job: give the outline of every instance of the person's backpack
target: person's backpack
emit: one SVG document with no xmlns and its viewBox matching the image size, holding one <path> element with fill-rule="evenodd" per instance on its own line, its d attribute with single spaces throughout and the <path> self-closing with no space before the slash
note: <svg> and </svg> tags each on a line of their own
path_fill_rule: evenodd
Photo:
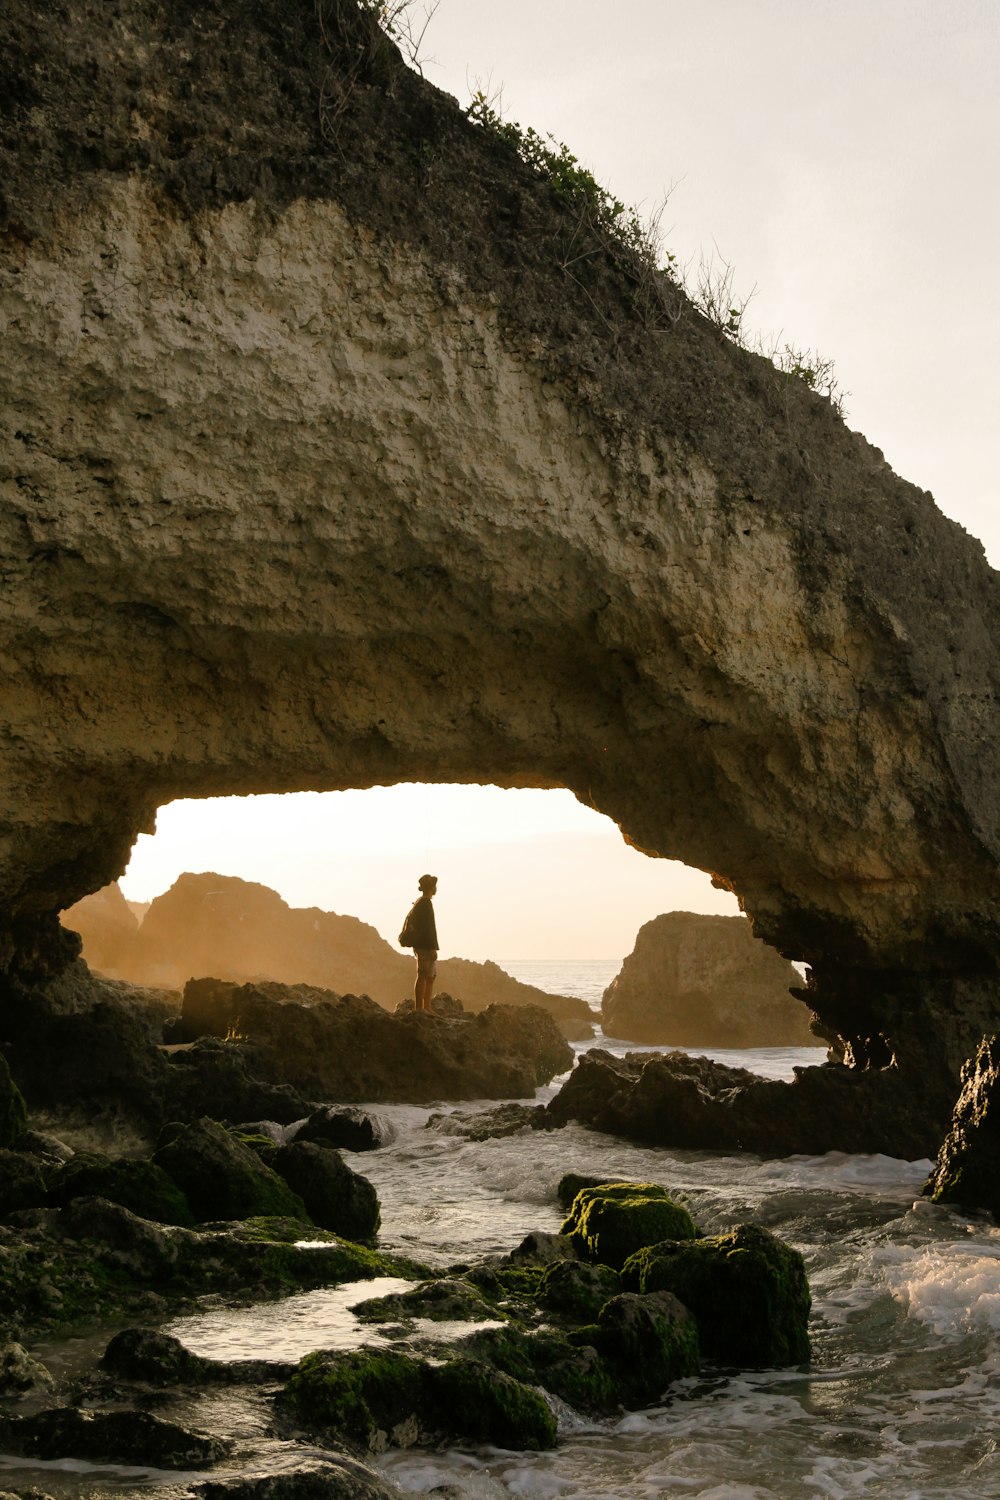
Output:
<svg viewBox="0 0 1000 1500">
<path fill-rule="evenodd" d="M 402 947 L 413 947 L 413 914 L 412 909 L 408 913 L 401 931 L 398 938 L 398 944 Z"/>
</svg>

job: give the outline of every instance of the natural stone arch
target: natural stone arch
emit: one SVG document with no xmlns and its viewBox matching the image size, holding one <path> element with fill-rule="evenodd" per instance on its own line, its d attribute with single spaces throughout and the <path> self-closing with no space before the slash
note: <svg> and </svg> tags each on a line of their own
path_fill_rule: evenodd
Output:
<svg viewBox="0 0 1000 1500">
<path fill-rule="evenodd" d="M 46 942 L 53 911 L 117 875 L 158 804 L 177 796 L 362 786 L 405 779 L 566 787 L 613 818 L 640 848 L 714 871 L 739 894 L 759 933 L 819 976 L 813 1004 L 858 1060 L 934 1062 L 947 1080 L 993 1017 L 997 945 L 997 578 L 973 543 L 815 396 L 729 344 L 689 307 L 669 330 L 650 333 L 635 286 L 594 238 L 584 285 L 565 271 L 565 245 L 590 232 L 563 202 L 448 100 L 408 73 L 351 5 L 334 5 L 322 42 L 312 5 L 221 0 L 166 22 L 152 0 L 127 0 L 113 47 L 96 4 L 42 22 L 27 3 L 12 5 L 5 56 L 25 59 L 3 152 L 2 300 L 18 349 L 2 373 L 4 555 L 8 566 L 0 888 L 14 949 Z M 320 131 L 314 102 L 332 78 L 344 97 L 333 142 Z M 93 109 L 102 111 L 102 146 L 87 133 Z M 38 96 L 39 54 L 51 83 Z"/>
</svg>

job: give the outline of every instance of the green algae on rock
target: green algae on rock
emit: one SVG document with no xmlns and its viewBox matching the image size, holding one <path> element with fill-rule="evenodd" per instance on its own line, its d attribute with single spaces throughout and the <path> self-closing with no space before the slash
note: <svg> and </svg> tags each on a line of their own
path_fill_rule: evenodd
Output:
<svg viewBox="0 0 1000 1500">
<path fill-rule="evenodd" d="M 154 1153 L 153 1161 L 167 1173 L 185 1195 L 197 1221 L 239 1220 L 256 1215 L 279 1215 L 296 1217 L 306 1224 L 311 1222 L 302 1199 L 243 1142 L 217 1122 L 206 1116 L 181 1130 Z"/>
<path fill-rule="evenodd" d="M 644 1294 L 624 1292 L 605 1303 L 597 1318 L 596 1347 L 615 1371 L 620 1401 L 627 1406 L 640 1406 L 655 1402 L 669 1385 L 676 1380 L 698 1374 L 700 1366 L 698 1329 L 692 1313 L 677 1297 L 667 1292 Z"/>
<path fill-rule="evenodd" d="M 124 1206 L 140 1217 L 157 1223 L 190 1226 L 195 1221 L 185 1195 L 164 1168 L 151 1160 L 125 1158 L 113 1160 L 99 1153 L 78 1152 L 49 1177 L 48 1200 L 53 1206 L 62 1207 L 74 1199 L 82 1197 L 101 1197 Z"/>
<path fill-rule="evenodd" d="M 398 1351 L 364 1348 L 346 1353 L 316 1351 L 304 1357 L 282 1394 L 281 1405 L 319 1439 L 344 1442 L 361 1451 L 380 1452 L 390 1445 L 409 1446 L 420 1440 L 469 1441 L 521 1449 L 549 1448 L 555 1444 L 556 1422 L 543 1398 L 522 1382 L 476 1359 L 453 1357 L 441 1365 L 431 1365 Z"/>
<path fill-rule="evenodd" d="M 620 1270 L 628 1258 L 641 1248 L 669 1239 L 693 1239 L 698 1231 L 687 1210 L 672 1200 L 664 1188 L 655 1184 L 625 1183 L 606 1183 L 596 1187 L 583 1189 L 577 1195 L 560 1232 L 568 1237 L 578 1252 L 589 1259 Z"/>
<path fill-rule="evenodd" d="M 811 1298 L 802 1255 L 760 1226 L 742 1223 L 726 1234 L 691 1241 L 656 1244 L 638 1251 L 622 1267 L 622 1282 L 628 1289 L 642 1293 L 670 1291 L 694 1314 L 703 1356 L 717 1362 L 744 1367 L 767 1367 L 803 1363 L 810 1358 L 808 1323 Z"/>
</svg>

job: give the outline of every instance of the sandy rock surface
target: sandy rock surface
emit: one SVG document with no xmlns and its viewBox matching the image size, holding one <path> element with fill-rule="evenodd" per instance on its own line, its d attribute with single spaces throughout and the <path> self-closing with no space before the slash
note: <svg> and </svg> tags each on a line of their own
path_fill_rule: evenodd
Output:
<svg viewBox="0 0 1000 1500">
<path fill-rule="evenodd" d="M 750 925 L 743 918 L 674 912 L 656 917 L 641 928 L 633 951 L 603 995 L 602 1026 L 607 1035 L 647 1044 L 730 1047 L 807 1046 L 818 1044 L 809 1027 L 809 1010 L 789 993 L 790 987 L 802 988 L 803 979 L 796 969 L 768 946 L 754 939 Z"/>
</svg>

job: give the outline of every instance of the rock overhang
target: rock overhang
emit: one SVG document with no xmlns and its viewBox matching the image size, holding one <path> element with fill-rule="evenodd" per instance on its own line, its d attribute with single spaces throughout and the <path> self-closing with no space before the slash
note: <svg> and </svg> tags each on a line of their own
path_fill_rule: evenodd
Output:
<svg viewBox="0 0 1000 1500">
<path fill-rule="evenodd" d="M 995 975 L 1000 801 L 996 796 L 998 582 L 978 547 L 809 391 L 729 344 L 691 308 L 666 332 L 645 327 L 627 278 L 595 240 L 585 283 L 565 269 L 565 237 L 581 233 L 572 209 L 448 99 L 412 75 L 353 4 L 217 3 L 163 12 L 147 0 L 61 11 L 47 30 L 27 3 L 10 7 L 7 49 L 1 299 L 12 349 L 0 400 L 7 592 L 6 800 L 0 832 L 0 894 L 12 918 L 51 912 L 117 875 L 158 803 L 180 796 L 447 779 L 567 787 L 614 818 L 638 847 L 714 870 L 739 893 L 759 932 L 826 980 L 813 998 L 848 1033 L 867 983 L 911 993 L 916 976 Z M 336 118 L 314 107 L 334 90 Z"/>
</svg>

